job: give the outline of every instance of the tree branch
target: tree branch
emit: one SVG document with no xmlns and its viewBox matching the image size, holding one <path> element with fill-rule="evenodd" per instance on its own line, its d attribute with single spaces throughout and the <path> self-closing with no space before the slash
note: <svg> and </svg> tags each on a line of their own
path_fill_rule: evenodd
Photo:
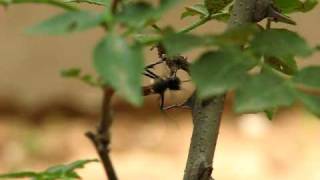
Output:
<svg viewBox="0 0 320 180">
<path fill-rule="evenodd" d="M 208 180 L 212 179 L 211 174 L 213 169 L 212 164 L 220 126 L 221 118 L 224 106 L 225 94 L 202 100 L 195 94 L 194 103 L 192 109 L 192 114 L 194 125 L 188 157 L 187 163 L 184 175 L 184 180 Z M 255 7 L 256 0 L 236 0 L 234 6 L 228 25 L 228 29 L 254 22 L 253 21 L 253 14 Z"/>
<path fill-rule="evenodd" d="M 97 127 L 96 132 L 87 132 L 86 135 L 92 142 L 103 164 L 106 173 L 109 180 L 116 180 L 118 179 L 114 170 L 112 162 L 109 155 L 110 149 L 109 150 L 109 145 L 111 141 L 111 133 L 110 131 L 113 120 L 111 106 L 110 107 L 112 96 L 113 98 L 114 91 L 109 88 L 105 88 L 104 91 L 103 97 L 102 110 L 101 112 L 102 116 L 100 121 Z"/>
</svg>

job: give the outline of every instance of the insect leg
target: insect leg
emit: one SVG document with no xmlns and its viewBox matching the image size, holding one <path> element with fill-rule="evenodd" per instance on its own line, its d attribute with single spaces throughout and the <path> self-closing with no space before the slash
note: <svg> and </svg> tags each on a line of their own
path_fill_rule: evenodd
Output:
<svg viewBox="0 0 320 180">
<path fill-rule="evenodd" d="M 144 69 L 148 69 L 153 68 L 158 65 L 164 62 L 163 60 L 160 60 L 156 62 L 148 65 L 144 67 L 146 68 Z"/>
<path fill-rule="evenodd" d="M 142 74 L 152 79 L 156 79 L 157 78 L 153 76 L 148 73 L 144 73 Z"/>
<path fill-rule="evenodd" d="M 160 93 L 160 109 L 161 111 L 165 110 L 164 107 L 164 100 L 165 96 L 164 93 Z"/>
<path fill-rule="evenodd" d="M 145 73 L 147 73 L 152 76 L 155 78 L 153 79 L 159 78 L 157 79 L 161 79 L 160 76 L 159 76 L 150 70 L 149 69 L 145 69 Z"/>
</svg>

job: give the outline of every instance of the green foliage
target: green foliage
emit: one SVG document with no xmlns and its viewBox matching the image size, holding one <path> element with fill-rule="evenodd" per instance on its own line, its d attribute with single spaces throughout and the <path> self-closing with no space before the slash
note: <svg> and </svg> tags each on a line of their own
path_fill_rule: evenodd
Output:
<svg viewBox="0 0 320 180">
<path fill-rule="evenodd" d="M 67 12 L 53 17 L 36 25 L 31 28 L 27 29 L 29 33 L 53 34 L 51 35 L 58 34 L 63 34 L 73 32 L 86 30 L 90 28 L 98 26 L 99 24 L 103 22 L 102 16 L 99 14 L 86 11 L 70 11 L 72 12 Z"/>
<path fill-rule="evenodd" d="M 201 56 L 199 60 L 194 63 L 191 68 L 191 74 L 194 81 L 198 88 L 198 92 L 201 97 L 206 98 L 214 95 L 221 94 L 227 91 L 235 88 L 246 79 L 248 70 L 254 67 L 256 62 L 250 55 L 242 53 L 240 50 L 234 49 L 226 49 L 222 50 L 209 52 Z"/>
<path fill-rule="evenodd" d="M 285 13 L 302 12 L 307 12 L 312 10 L 318 4 L 318 0 L 274 0 L 277 7 L 278 7 Z"/>
<path fill-rule="evenodd" d="M 64 9 L 68 11 L 76 11 L 79 9 L 74 6 L 67 4 L 59 0 L 0 0 L 0 5 L 7 6 L 9 6 L 13 4 L 23 4 L 27 3 L 40 4 L 46 4 L 58 7 Z"/>
<path fill-rule="evenodd" d="M 257 112 L 279 107 L 280 106 L 287 106 L 292 105 L 295 99 L 294 96 L 294 92 L 289 83 L 271 70 L 265 70 L 264 72 L 256 76 L 252 76 L 244 81 L 240 88 L 236 90 L 236 94 L 235 111 L 240 113 L 245 112 Z"/>
<path fill-rule="evenodd" d="M 307 67 L 298 72 L 297 74 L 293 79 L 294 82 L 300 84 L 301 84 L 307 87 L 312 88 L 320 88 L 320 66 L 310 66 L 312 67 Z"/>
<path fill-rule="evenodd" d="M 207 10 L 208 10 L 209 14 L 213 14 L 217 13 L 221 11 L 225 8 L 231 3 L 234 1 L 232 0 L 204 0 L 204 3 Z"/>
<path fill-rule="evenodd" d="M 182 19 L 189 16 L 193 16 L 197 15 L 201 17 L 202 18 L 210 15 L 209 14 L 209 13 L 206 7 L 204 6 L 206 5 L 200 4 L 196 4 L 194 5 L 185 7 L 185 11 L 182 13 L 181 18 Z"/>
<path fill-rule="evenodd" d="M 94 54 L 94 66 L 97 72 L 101 77 L 104 83 L 111 86 L 116 90 L 118 94 L 126 99 L 130 102 L 135 105 L 141 105 L 142 101 L 141 88 L 141 74 L 143 71 L 143 58 L 141 46 L 137 44 L 130 45 L 120 36 L 116 34 L 112 33 L 101 40 L 95 49 Z"/>
<path fill-rule="evenodd" d="M 295 56 L 302 56 L 304 57 L 310 55 L 312 52 L 312 48 L 306 43 L 304 39 L 297 34 L 288 30 L 282 29 L 272 29 L 270 30 L 266 30 L 259 33 L 254 38 L 251 43 L 251 47 L 254 52 L 258 54 L 263 55 L 283 58 Z"/>
<path fill-rule="evenodd" d="M 98 87 L 102 86 L 101 82 L 96 78 L 89 74 L 81 74 L 81 69 L 77 68 L 69 68 L 71 69 L 62 70 L 61 72 L 61 76 L 67 78 L 74 78 L 80 80 L 85 83 L 91 86 Z"/>
<path fill-rule="evenodd" d="M 0 179 L 9 178 L 31 178 L 34 180 L 72 180 L 81 179 L 79 175 L 74 171 L 81 168 L 82 168 L 87 164 L 93 162 L 97 162 L 99 161 L 95 159 L 93 160 L 80 160 L 64 165 L 57 165 L 49 168 L 44 171 L 40 172 L 24 171 L 26 172 L 19 172 L 4 174 L 0 175 Z"/>
</svg>

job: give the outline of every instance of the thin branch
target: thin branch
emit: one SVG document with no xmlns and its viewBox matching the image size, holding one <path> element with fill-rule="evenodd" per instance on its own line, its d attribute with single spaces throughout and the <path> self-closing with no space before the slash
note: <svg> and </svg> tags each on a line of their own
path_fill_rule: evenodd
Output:
<svg viewBox="0 0 320 180">
<path fill-rule="evenodd" d="M 118 179 L 115 172 L 112 162 L 109 155 L 110 150 L 109 147 L 111 140 L 111 133 L 110 131 L 113 120 L 111 113 L 111 105 L 110 107 L 112 96 L 113 98 L 114 91 L 110 88 L 105 88 L 104 91 L 103 98 L 101 115 L 101 119 L 97 127 L 96 132 L 87 132 L 86 135 L 92 142 L 95 147 L 98 154 L 103 164 L 106 173 L 109 180 L 116 180 Z"/>
</svg>

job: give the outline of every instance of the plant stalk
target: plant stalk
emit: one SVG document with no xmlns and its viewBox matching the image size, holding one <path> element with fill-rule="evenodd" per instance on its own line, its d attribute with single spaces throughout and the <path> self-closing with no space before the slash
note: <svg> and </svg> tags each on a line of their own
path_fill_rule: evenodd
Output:
<svg viewBox="0 0 320 180">
<path fill-rule="evenodd" d="M 193 103 L 192 112 L 193 121 L 194 125 L 188 157 L 187 163 L 184 175 L 184 180 L 208 180 L 213 179 L 211 176 L 213 168 L 212 165 L 218 137 L 222 114 L 224 106 L 225 94 L 220 95 L 207 99 L 203 100 L 198 97 L 195 92 L 195 99 Z M 253 23 L 253 14 L 255 10 L 255 4 L 257 0 L 235 0 L 234 6 L 228 25 L 227 30 L 240 26 L 248 24 Z"/>
</svg>

